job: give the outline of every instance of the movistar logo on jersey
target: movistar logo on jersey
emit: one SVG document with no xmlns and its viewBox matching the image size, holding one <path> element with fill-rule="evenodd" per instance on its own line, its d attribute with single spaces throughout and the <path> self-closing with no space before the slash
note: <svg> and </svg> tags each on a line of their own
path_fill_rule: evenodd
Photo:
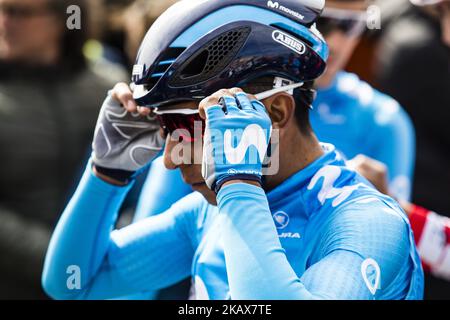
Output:
<svg viewBox="0 0 450 320">
<path fill-rule="evenodd" d="M 304 15 L 303 15 L 298 12 L 286 7 L 282 5 L 281 6 L 279 2 L 269 0 L 267 4 L 268 7 L 270 8 L 279 10 L 291 15 L 301 20 L 304 20 Z"/>
<path fill-rule="evenodd" d="M 237 147 L 233 147 L 233 132 L 230 130 L 225 131 L 224 138 L 224 151 L 227 162 L 231 164 L 239 164 L 243 162 L 246 156 L 248 150 L 251 146 L 255 147 L 258 153 L 257 158 L 249 159 L 251 163 L 263 162 L 268 148 L 269 142 L 267 138 L 268 136 L 265 130 L 260 126 L 256 124 L 252 124 L 245 129 L 242 134 L 240 142 Z"/>
<path fill-rule="evenodd" d="M 337 207 L 348 199 L 354 192 L 360 188 L 365 186 L 362 182 L 354 185 L 347 185 L 341 188 L 334 187 L 334 185 L 338 180 L 342 173 L 342 168 L 338 166 L 329 166 L 325 166 L 320 170 L 316 173 L 316 175 L 312 178 L 307 190 L 313 190 L 321 181 L 322 185 L 321 188 L 317 196 L 319 201 L 323 205 L 325 204 L 326 200 L 333 199 L 332 204 L 331 202 L 332 207 Z"/>
<path fill-rule="evenodd" d="M 305 53 L 306 49 L 306 47 L 303 43 L 289 35 L 281 31 L 277 30 L 275 30 L 272 34 L 273 39 L 277 42 L 285 46 L 301 55 Z"/>
</svg>

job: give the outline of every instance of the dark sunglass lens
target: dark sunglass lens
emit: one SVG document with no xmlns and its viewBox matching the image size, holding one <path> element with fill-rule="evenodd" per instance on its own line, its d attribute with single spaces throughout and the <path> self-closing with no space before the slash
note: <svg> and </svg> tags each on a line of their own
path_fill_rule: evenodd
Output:
<svg viewBox="0 0 450 320">
<path fill-rule="evenodd" d="M 358 22 L 357 20 L 349 19 L 340 19 L 325 17 L 320 17 L 317 23 L 317 27 L 320 32 L 325 35 L 329 34 L 333 31 L 341 31 L 345 33 L 347 33 L 351 31 L 355 26 Z"/>
<path fill-rule="evenodd" d="M 336 25 L 333 19 L 328 18 L 324 17 L 322 17 L 318 19 L 317 24 L 317 28 L 321 33 L 325 35 L 329 33 L 334 29 Z"/>
<path fill-rule="evenodd" d="M 198 114 L 192 115 L 168 114 L 157 116 L 163 129 L 170 133 L 172 133 L 179 129 L 187 130 L 192 137 L 196 136 L 195 135 L 195 130 L 198 128 L 202 128 L 202 134 L 204 131 L 204 122 Z"/>
</svg>

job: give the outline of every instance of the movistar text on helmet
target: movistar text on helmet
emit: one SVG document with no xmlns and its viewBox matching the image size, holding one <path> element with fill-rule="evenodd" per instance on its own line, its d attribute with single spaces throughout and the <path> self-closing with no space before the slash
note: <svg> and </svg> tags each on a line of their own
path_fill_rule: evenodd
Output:
<svg viewBox="0 0 450 320">
<path fill-rule="evenodd" d="M 271 1 L 269 0 L 267 4 L 268 7 L 270 8 L 277 9 L 291 15 L 296 17 L 301 20 L 304 20 L 305 17 L 301 14 L 297 12 L 282 5 L 278 2 Z"/>
<path fill-rule="evenodd" d="M 289 35 L 278 30 L 275 30 L 272 34 L 273 39 L 277 42 L 287 47 L 301 55 L 305 53 L 306 49 L 305 45 L 301 42 L 290 36 Z"/>
</svg>

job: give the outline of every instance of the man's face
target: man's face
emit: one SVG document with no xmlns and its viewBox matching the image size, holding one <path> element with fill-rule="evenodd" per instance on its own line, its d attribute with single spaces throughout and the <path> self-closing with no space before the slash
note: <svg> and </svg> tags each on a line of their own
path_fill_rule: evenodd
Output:
<svg viewBox="0 0 450 320">
<path fill-rule="evenodd" d="M 164 163 L 167 169 L 173 170 L 176 169 L 180 169 L 184 182 L 192 187 L 193 190 L 201 193 L 210 204 L 216 205 L 216 194 L 208 188 L 202 176 L 202 169 L 201 160 L 203 152 L 203 143 L 201 135 L 201 132 L 197 132 L 197 140 L 182 138 L 178 139 L 177 135 L 166 132 L 166 143 L 164 153 Z M 194 102 L 191 102 L 171 107 L 166 109 L 185 109 L 198 110 L 198 103 Z M 202 123 L 198 123 L 198 125 L 204 126 Z"/>
<path fill-rule="evenodd" d="M 184 115 L 176 114 L 175 117 L 166 114 L 165 118 L 160 116 L 160 121 L 162 129 L 161 131 L 166 137 L 166 143 L 164 153 L 164 163 L 166 168 L 170 170 L 180 169 L 184 182 L 192 187 L 193 190 L 201 193 L 208 202 L 213 205 L 217 204 L 215 192 L 208 188 L 202 175 L 203 147 L 203 137 L 206 124 L 198 114 Z M 163 109 L 165 112 L 172 111 L 189 110 L 188 114 L 192 110 L 196 111 L 200 108 L 197 102 L 188 102 Z M 269 103 L 270 100 L 261 100 Z M 228 95 L 234 95 L 231 91 Z"/>
<path fill-rule="evenodd" d="M 331 79 L 334 79 L 337 73 L 345 68 L 353 54 L 354 51 L 359 42 L 359 37 L 350 37 L 345 33 L 339 30 L 334 30 L 325 35 L 325 39 L 328 45 L 330 54 L 327 63 L 327 68 L 323 77 L 327 77 Z"/>
<path fill-rule="evenodd" d="M 353 1 L 349 2 L 333 1 L 327 1 L 326 8 L 322 16 L 317 23 L 317 28 L 324 36 L 329 48 L 330 54 L 327 63 L 327 69 L 324 74 L 318 82 L 319 87 L 321 84 L 321 79 L 325 86 L 331 82 L 339 71 L 343 70 L 348 63 L 354 51 L 360 40 L 360 34 L 364 31 L 365 21 L 361 19 L 367 6 L 364 1 Z"/>
<path fill-rule="evenodd" d="M 57 50 L 63 31 L 55 15 L 49 7 L 47 0 L 0 0 L 0 59 L 10 61 L 36 62 L 38 63 L 43 62 L 41 57 L 51 51 Z"/>
</svg>

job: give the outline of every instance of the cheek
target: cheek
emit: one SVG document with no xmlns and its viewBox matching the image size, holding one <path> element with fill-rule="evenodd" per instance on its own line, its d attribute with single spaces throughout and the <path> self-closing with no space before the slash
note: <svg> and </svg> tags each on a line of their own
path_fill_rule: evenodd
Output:
<svg viewBox="0 0 450 320">
<path fill-rule="evenodd" d="M 358 41 L 357 39 L 348 37 L 342 32 L 334 32 L 325 39 L 330 49 L 331 54 L 333 54 L 337 64 L 342 63 L 349 59 Z"/>
<path fill-rule="evenodd" d="M 170 134 L 167 138 L 164 153 L 164 160 L 165 166 L 169 169 L 174 169 L 178 166 L 183 165 L 201 165 L 203 157 L 203 140 L 199 139 L 192 141 L 185 141 L 181 138 L 175 141 Z"/>
</svg>

